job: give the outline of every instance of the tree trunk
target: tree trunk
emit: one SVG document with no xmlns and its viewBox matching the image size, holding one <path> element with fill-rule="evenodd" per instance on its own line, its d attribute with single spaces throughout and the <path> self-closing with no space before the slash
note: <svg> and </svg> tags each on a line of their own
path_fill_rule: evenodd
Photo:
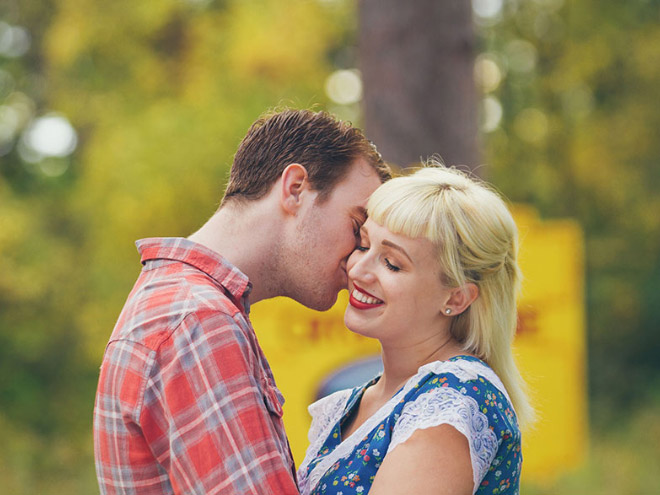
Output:
<svg viewBox="0 0 660 495">
<path fill-rule="evenodd" d="M 439 156 L 446 165 L 462 165 L 474 171 L 479 163 L 477 132 L 476 93 L 473 80 L 474 44 L 471 4 L 469 0 L 359 0 L 359 50 L 360 66 L 364 83 L 364 111 L 366 132 L 378 147 L 386 161 L 403 167 L 415 164 L 433 155 Z"/>
</svg>

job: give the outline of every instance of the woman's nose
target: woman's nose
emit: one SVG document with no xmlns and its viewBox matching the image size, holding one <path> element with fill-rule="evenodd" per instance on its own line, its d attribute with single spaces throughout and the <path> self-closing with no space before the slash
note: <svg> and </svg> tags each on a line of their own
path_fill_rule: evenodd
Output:
<svg viewBox="0 0 660 495">
<path fill-rule="evenodd" d="M 350 279 L 361 281 L 371 281 L 375 278 L 372 270 L 371 269 L 371 257 L 368 252 L 364 253 L 364 252 L 355 251 L 350 257 L 347 264 L 348 275 Z"/>
</svg>

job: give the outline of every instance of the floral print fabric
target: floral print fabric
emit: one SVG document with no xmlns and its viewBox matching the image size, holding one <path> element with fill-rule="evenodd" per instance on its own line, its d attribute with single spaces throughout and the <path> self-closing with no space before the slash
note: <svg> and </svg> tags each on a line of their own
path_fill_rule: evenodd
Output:
<svg viewBox="0 0 660 495">
<path fill-rule="evenodd" d="M 377 382 L 378 377 L 365 385 L 351 390 L 344 407 L 319 412 L 334 416 L 314 419 L 330 423 L 331 427 L 317 452 L 309 452 L 299 471 L 302 495 L 342 495 L 367 494 L 388 449 L 407 439 L 414 430 L 442 424 L 451 424 L 468 439 L 475 478 L 475 493 L 481 495 L 503 495 L 518 494 L 521 463 L 521 437 L 514 410 L 500 382 L 484 362 L 470 356 L 458 356 L 448 361 L 422 367 L 415 377 L 416 383 L 405 386 L 400 400 L 394 402 L 386 417 L 358 440 L 354 448 L 329 466 L 314 486 L 307 486 L 306 480 L 317 465 L 330 456 L 342 442 L 341 429 L 344 422 L 355 412 L 366 389 Z M 462 368 L 484 369 L 483 373 L 468 373 L 456 372 Z M 442 408 L 430 410 L 427 405 L 432 402 L 444 404 Z M 423 411 L 411 416 L 411 411 L 420 411 L 420 405 Z M 453 409 L 463 408 L 456 414 L 451 414 Z M 319 414 L 312 405 L 309 410 Z M 486 433 L 490 441 L 483 441 Z M 337 392 L 338 397 L 348 392 Z M 492 382 L 485 375 L 493 377 Z"/>
</svg>

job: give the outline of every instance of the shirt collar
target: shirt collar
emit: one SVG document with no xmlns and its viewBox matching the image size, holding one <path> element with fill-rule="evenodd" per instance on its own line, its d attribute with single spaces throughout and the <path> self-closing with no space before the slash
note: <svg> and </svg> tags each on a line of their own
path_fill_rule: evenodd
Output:
<svg viewBox="0 0 660 495">
<path fill-rule="evenodd" d="M 141 262 L 144 266 L 149 261 L 166 259 L 186 263 L 202 271 L 218 282 L 237 300 L 243 303 L 245 311 L 249 313 L 248 297 L 252 287 L 247 276 L 218 253 L 202 245 L 184 238 L 147 238 L 136 241 L 136 245 L 141 257 Z"/>
</svg>

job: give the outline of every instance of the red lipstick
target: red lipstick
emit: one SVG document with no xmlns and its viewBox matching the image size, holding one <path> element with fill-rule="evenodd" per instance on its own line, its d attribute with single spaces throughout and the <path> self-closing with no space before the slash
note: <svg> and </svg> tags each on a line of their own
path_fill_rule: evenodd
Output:
<svg viewBox="0 0 660 495">
<path fill-rule="evenodd" d="M 353 291 L 351 291 L 349 297 L 349 303 L 354 307 L 361 310 L 370 309 L 378 307 L 384 304 L 382 301 L 374 304 L 371 304 L 360 301 L 353 296 Z M 381 300 L 354 284 L 355 290 L 375 299 Z"/>
</svg>

